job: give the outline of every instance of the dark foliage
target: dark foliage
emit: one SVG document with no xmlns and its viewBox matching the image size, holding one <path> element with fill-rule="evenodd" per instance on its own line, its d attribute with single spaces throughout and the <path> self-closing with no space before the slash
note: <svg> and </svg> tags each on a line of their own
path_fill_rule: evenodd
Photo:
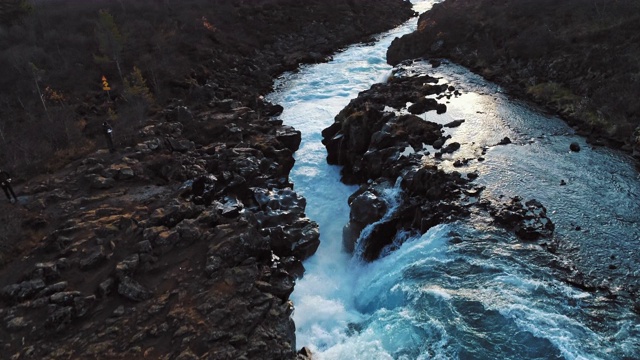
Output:
<svg viewBox="0 0 640 360">
<path fill-rule="evenodd" d="M 131 136 L 147 117 L 166 104 L 179 99 L 184 105 L 204 107 L 209 102 L 232 98 L 248 105 L 260 94 L 268 93 L 274 76 L 286 70 L 294 70 L 300 62 L 318 62 L 341 46 L 360 40 L 363 36 L 384 30 L 389 22 L 370 18 L 371 3 L 363 0 L 326 2 L 319 0 L 301 1 L 295 0 L 148 0 L 126 1 L 34 0 L 29 8 L 21 1 L 8 1 L 12 6 L 0 7 L 0 16 L 4 19 L 0 28 L 0 127 L 0 164 L 21 175 L 54 168 L 52 158 L 59 164 L 102 145 L 99 124 L 106 119 L 112 120 L 115 129 L 127 134 L 125 143 L 132 143 Z M 124 82 L 134 71 L 138 67 L 154 102 L 131 101 Z M 387 7 L 397 9 L 397 3 L 376 1 L 378 9 Z M 106 46 L 101 40 L 117 31 L 116 41 Z M 102 90 L 101 76 L 106 77 L 111 89 L 108 93 Z M 101 11 L 112 18 L 112 27 L 105 26 Z M 394 14 L 399 20 L 407 14 Z M 204 85 L 215 92 L 201 90 Z M 309 57 L 309 48 L 316 52 Z"/>
</svg>

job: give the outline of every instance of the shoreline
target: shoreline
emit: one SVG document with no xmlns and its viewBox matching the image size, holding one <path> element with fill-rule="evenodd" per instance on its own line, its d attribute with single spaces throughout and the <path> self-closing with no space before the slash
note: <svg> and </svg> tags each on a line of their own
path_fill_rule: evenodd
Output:
<svg viewBox="0 0 640 360">
<path fill-rule="evenodd" d="M 640 83 L 631 79 L 639 70 L 623 60 L 634 56 L 634 50 L 628 46 L 629 38 L 625 35 L 630 30 L 624 25 L 636 17 L 636 13 L 628 9 L 638 5 L 624 1 L 613 6 L 604 14 L 596 14 L 592 5 L 579 8 L 580 0 L 560 5 L 545 2 L 534 8 L 508 2 L 501 4 L 477 2 L 465 0 L 447 0 L 434 6 L 432 10 L 420 15 L 419 30 L 394 41 L 388 52 L 388 62 L 393 65 L 413 58 L 448 59 L 464 66 L 507 89 L 512 96 L 529 100 L 560 117 L 595 146 L 605 146 L 621 150 L 638 160 L 640 156 L 640 114 L 635 107 L 632 95 Z M 589 28 L 590 20 L 597 15 L 603 27 Z M 541 26 L 549 26 L 548 33 L 538 31 Z M 592 48 L 592 52 L 585 57 L 585 51 Z"/>
</svg>

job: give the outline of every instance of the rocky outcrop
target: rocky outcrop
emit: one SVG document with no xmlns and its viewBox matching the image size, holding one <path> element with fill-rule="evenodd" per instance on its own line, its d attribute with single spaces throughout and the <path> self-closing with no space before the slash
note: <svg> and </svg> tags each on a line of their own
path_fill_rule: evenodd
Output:
<svg viewBox="0 0 640 360">
<path fill-rule="evenodd" d="M 514 197 L 510 203 L 502 205 L 491 212 L 496 221 L 506 227 L 514 231 L 517 236 L 524 240 L 536 240 L 540 238 L 549 238 L 553 233 L 555 226 L 548 217 L 546 213 L 546 209 L 541 203 L 536 200 L 529 200 L 523 204 L 519 197 Z"/>
<path fill-rule="evenodd" d="M 344 249 L 354 252 L 364 260 L 371 261 L 392 251 L 411 235 L 422 234 L 438 224 L 453 222 L 479 212 L 493 217 L 495 225 L 513 232 L 523 240 L 549 239 L 555 227 L 546 214 L 546 209 L 538 201 L 530 200 L 524 203 L 518 198 L 506 204 L 482 196 L 482 188 L 473 184 L 472 180 L 478 177 L 478 173 L 470 173 L 465 176 L 456 171 L 446 172 L 439 167 L 444 155 L 451 157 L 462 145 L 443 135 L 443 126 L 423 119 L 419 115 L 428 111 L 439 113 L 446 111 L 446 106 L 437 101 L 442 98 L 460 95 L 453 85 L 439 84 L 438 80 L 426 75 L 417 75 L 398 67 L 388 83 L 375 85 L 363 92 L 337 115 L 334 123 L 323 131 L 323 142 L 327 148 L 329 163 L 342 165 L 343 182 L 362 184 L 349 199 L 350 220 L 343 230 Z M 458 159 L 453 162 L 454 167 L 463 167 L 470 159 Z M 449 128 L 463 125 L 465 120 L 457 120 L 444 125 Z"/>
<path fill-rule="evenodd" d="M 556 112 L 578 131 L 596 145 L 608 145 L 638 155 L 637 136 L 631 136 L 640 125 L 640 112 L 633 95 L 640 91 L 637 63 L 631 60 L 639 56 L 638 49 L 633 45 L 639 41 L 633 26 L 639 19 L 639 4 L 633 1 L 620 1 L 600 7 L 586 0 L 573 0 L 560 3 L 548 0 L 534 1 L 448 0 L 434 6 L 420 17 L 417 31 L 394 40 L 387 53 L 388 62 L 395 65 L 405 60 L 424 57 L 435 59 L 447 58 L 468 67 L 508 89 L 513 93 L 533 100 Z"/>
<path fill-rule="evenodd" d="M 364 181 L 369 178 L 376 179 L 389 169 L 384 166 L 398 167 L 392 163 L 401 158 L 401 154 L 409 146 L 415 151 L 423 150 L 424 145 L 433 145 L 441 136 L 441 125 L 425 121 L 416 115 L 441 108 L 445 104 L 438 104 L 436 100 L 427 96 L 449 92 L 447 85 L 437 85 L 437 79 L 427 76 L 416 76 L 405 78 L 394 78 L 385 84 L 376 84 L 370 89 L 363 92 L 336 116 L 335 123 L 322 131 L 323 140 L 328 152 L 327 160 L 331 164 L 344 165 L 342 170 L 343 180 L 348 183 L 356 183 Z M 413 113 L 397 116 L 392 112 L 384 111 L 386 106 L 398 109 L 403 108 L 409 102 L 413 104 L 409 107 Z M 413 106 L 427 102 L 436 104 L 429 106 Z"/>
</svg>

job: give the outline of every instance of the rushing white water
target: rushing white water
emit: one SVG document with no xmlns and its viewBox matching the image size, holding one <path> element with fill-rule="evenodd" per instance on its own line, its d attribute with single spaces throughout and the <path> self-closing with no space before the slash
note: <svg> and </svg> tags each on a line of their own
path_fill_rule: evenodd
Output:
<svg viewBox="0 0 640 360">
<path fill-rule="evenodd" d="M 348 222 L 349 210 L 346 200 L 357 188 L 340 184 L 339 168 L 327 165 L 320 132 L 332 123 L 334 117 L 357 93 L 386 78 L 392 69 L 385 62 L 386 50 L 393 38 L 413 30 L 416 20 L 380 36 L 374 45 L 356 45 L 336 55 L 332 62 L 303 67 L 299 72 L 284 76 L 268 99 L 285 107 L 282 119 L 302 132 L 302 141 L 291 176 L 297 191 L 307 199 L 307 215 L 320 225 L 321 245 L 316 254 L 305 263 L 305 277 L 298 282 L 292 295 L 298 346 L 309 346 L 317 359 L 610 359 L 640 358 L 640 327 L 637 316 L 608 303 L 605 312 L 603 300 L 555 280 L 547 265 L 551 257 L 535 245 L 522 243 L 506 233 L 485 226 L 481 220 L 437 226 L 421 236 L 413 236 L 397 250 L 372 263 L 365 264 L 342 251 L 342 228 Z M 497 88 L 460 68 L 444 66 L 440 74 L 466 90 L 465 95 L 451 101 L 448 113 L 442 116 L 424 115 L 433 121 L 447 122 L 454 118 L 466 117 L 465 126 L 451 132 L 462 145 L 458 156 L 468 156 L 506 136 L 526 143 L 527 136 L 525 116 L 537 119 L 531 127 L 540 130 L 536 123 L 546 118 L 521 105 L 508 103 Z M 514 161 L 521 161 L 505 147 L 490 147 L 486 163 L 474 163 L 467 171 L 478 171 L 490 194 L 538 196 L 543 203 L 549 202 L 553 211 L 566 210 L 553 193 L 539 194 L 532 170 L 514 173 Z M 541 182 L 550 181 L 566 171 L 576 171 L 571 181 L 581 181 L 575 160 L 562 157 Z M 615 173 L 626 192 L 640 194 L 640 189 L 623 160 L 614 160 L 622 163 Z M 567 130 L 556 118 L 547 128 L 547 134 L 557 134 Z M 578 223 L 577 216 L 570 214 L 553 221 L 568 227 Z M 424 11 L 436 1 L 414 1 L 418 11 Z M 634 224 L 615 232 L 637 236 Z M 604 163 L 620 157 L 606 152 L 598 155 Z M 539 154 L 540 148 L 519 146 L 515 153 L 532 149 Z M 387 191 L 390 202 L 400 189 L 393 188 Z M 623 219 L 633 216 L 620 209 L 618 216 Z M 631 242 L 621 247 L 630 248 L 639 244 Z M 640 211 L 636 203 L 629 211 Z M 579 156 L 584 161 L 593 154 Z M 587 178 L 582 186 L 591 187 Z"/>
</svg>

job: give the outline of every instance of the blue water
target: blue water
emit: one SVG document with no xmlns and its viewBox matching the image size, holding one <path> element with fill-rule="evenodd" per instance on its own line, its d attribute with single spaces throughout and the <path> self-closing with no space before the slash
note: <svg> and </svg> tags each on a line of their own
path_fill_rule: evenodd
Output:
<svg viewBox="0 0 640 360">
<path fill-rule="evenodd" d="M 309 346 L 316 359 L 607 359 L 640 358 L 640 322 L 627 306 L 564 284 L 549 264 L 569 260 L 553 256 L 534 243 L 524 243 L 495 228 L 479 214 L 468 221 L 436 226 L 424 235 L 404 234 L 407 239 L 399 249 L 370 264 L 342 251 L 342 229 L 349 217 L 347 199 L 357 188 L 340 184 L 339 167 L 326 165 L 320 131 L 334 122 L 333 118 L 357 93 L 385 80 L 392 71 L 383 58 L 392 39 L 415 29 L 416 19 L 379 37 L 374 45 L 355 45 L 336 55 L 332 62 L 303 67 L 299 72 L 283 76 L 268 99 L 285 107 L 282 119 L 302 132 L 302 142 L 291 177 L 297 191 L 307 199 L 307 215 L 321 226 L 321 245 L 316 254 L 304 263 L 307 270 L 292 294 L 298 347 Z M 454 158 L 475 157 L 486 148 L 486 162 L 471 162 L 466 171 L 477 171 L 481 176 L 475 181 L 486 186 L 486 197 L 512 196 L 535 197 L 545 204 L 558 227 L 556 234 L 561 250 L 570 255 L 576 266 L 596 271 L 614 261 L 619 265 L 615 271 L 636 282 L 640 275 L 638 258 L 628 254 L 638 251 L 640 231 L 635 221 L 640 210 L 640 185 L 630 160 L 609 150 L 591 149 L 562 122 L 505 97 L 499 88 L 453 64 L 433 70 L 424 65 L 416 65 L 411 71 L 434 73 L 464 91 L 462 96 L 449 102 L 446 115 L 424 114 L 425 119 L 444 123 L 464 117 L 464 125 L 449 132 L 463 146 L 452 158 L 445 158 L 441 166 L 451 171 Z M 568 143 L 578 140 L 584 149 L 579 153 L 569 153 Z M 435 1 L 413 1 L 418 11 L 427 10 Z M 391 186 L 385 198 L 392 204 L 400 189 Z M 493 146 L 506 135 L 515 143 L 508 146 Z M 624 286 L 615 276 L 608 280 L 615 286 Z M 563 178 L 569 185 L 556 186 Z M 584 231 L 573 230 L 579 224 Z"/>
</svg>

